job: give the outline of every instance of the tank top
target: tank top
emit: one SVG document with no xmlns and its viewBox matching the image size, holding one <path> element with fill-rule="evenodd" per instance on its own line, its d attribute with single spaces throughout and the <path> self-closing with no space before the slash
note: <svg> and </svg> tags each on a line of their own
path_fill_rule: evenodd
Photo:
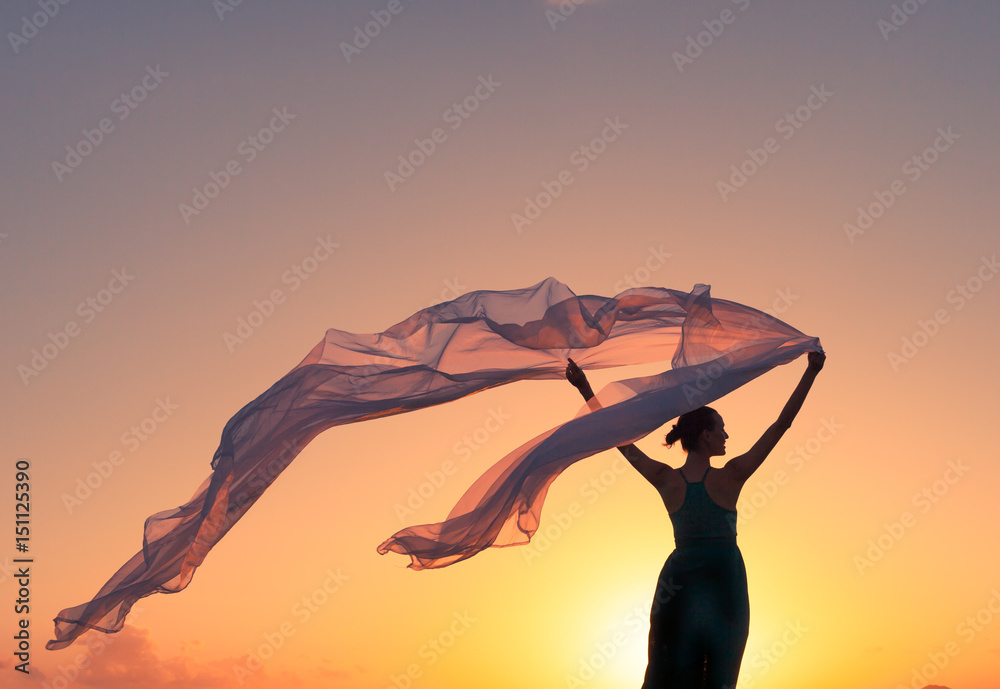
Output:
<svg viewBox="0 0 1000 689">
<path fill-rule="evenodd" d="M 673 526 L 676 548 L 698 545 L 736 543 L 736 527 L 737 511 L 724 509 L 710 498 L 704 485 L 704 476 L 698 482 L 689 482 L 681 471 L 680 473 L 686 484 L 685 499 L 680 509 L 669 514 Z"/>
</svg>

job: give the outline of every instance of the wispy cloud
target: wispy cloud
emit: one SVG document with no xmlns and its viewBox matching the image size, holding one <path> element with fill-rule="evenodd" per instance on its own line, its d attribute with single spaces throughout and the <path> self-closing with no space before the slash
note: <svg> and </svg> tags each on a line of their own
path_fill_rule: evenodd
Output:
<svg viewBox="0 0 1000 689">
<path fill-rule="evenodd" d="M 71 683 L 69 687 L 99 687 L 103 689 L 133 689 L 138 686 L 147 689 L 217 689 L 234 686 L 234 681 L 231 667 L 237 660 L 198 661 L 189 654 L 189 646 L 183 647 L 180 655 L 166 658 L 159 653 L 148 630 L 127 626 L 111 638 L 113 642 L 104 646 L 100 654 L 92 653 L 90 660 Z M 43 681 L 51 682 L 54 677 L 43 677 Z M 60 659 L 60 665 L 67 666 L 66 662 Z"/>
<path fill-rule="evenodd" d="M 245 667 L 245 656 L 206 660 L 196 657 L 203 644 L 196 640 L 182 643 L 179 655 L 165 656 L 153 640 L 148 629 L 126 626 L 122 631 L 107 637 L 108 643 L 102 647 L 94 643 L 90 652 L 80 643 L 81 652 L 71 656 L 56 655 L 55 664 L 62 671 L 46 672 L 33 666 L 32 675 L 52 687 L 54 679 L 61 677 L 69 682 L 66 689 L 82 689 L 94 687 L 105 689 L 229 689 L 241 687 L 245 689 L 262 689 L 278 686 L 289 688 L 339 686 L 367 672 L 364 666 L 357 664 L 349 670 L 335 667 L 330 659 L 321 658 L 304 674 L 265 667 L 237 676 L 233 668 Z M 8 671 L 12 664 L 9 660 L 0 660 L 0 671 Z M 73 662 L 81 657 L 84 662 Z"/>
</svg>

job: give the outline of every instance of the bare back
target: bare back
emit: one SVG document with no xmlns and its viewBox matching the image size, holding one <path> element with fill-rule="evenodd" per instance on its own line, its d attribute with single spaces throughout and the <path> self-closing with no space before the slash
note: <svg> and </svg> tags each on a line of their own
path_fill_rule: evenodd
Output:
<svg viewBox="0 0 1000 689">
<path fill-rule="evenodd" d="M 709 468 L 703 479 L 701 477 L 687 476 L 688 481 L 695 481 L 704 480 L 705 489 L 710 498 L 721 507 L 727 510 L 735 510 L 738 498 L 744 482 L 737 480 L 731 471 L 726 471 L 726 467 L 720 468 Z M 680 469 L 670 468 L 663 472 L 661 481 L 654 485 L 660 494 L 668 513 L 673 513 L 680 509 L 683 504 L 687 488 L 687 483 Z"/>
</svg>

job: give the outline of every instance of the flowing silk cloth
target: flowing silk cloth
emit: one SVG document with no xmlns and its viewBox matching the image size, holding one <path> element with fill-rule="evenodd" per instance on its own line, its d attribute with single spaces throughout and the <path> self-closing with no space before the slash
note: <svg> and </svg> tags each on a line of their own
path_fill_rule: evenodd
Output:
<svg viewBox="0 0 1000 689">
<path fill-rule="evenodd" d="M 524 444 L 499 461 L 471 486 L 444 522 L 404 528 L 380 545 L 377 551 L 407 554 L 414 569 L 445 567 L 489 548 L 527 543 L 537 527 L 548 486 L 566 467 L 587 456 L 638 440 L 676 416 L 717 399 L 768 370 L 819 347 L 819 341 L 758 310 L 709 296 L 709 287 L 697 284 L 690 293 L 659 288 L 632 288 L 612 298 L 577 295 L 551 277 L 530 288 L 506 291 L 477 291 L 420 311 L 380 334 L 357 334 L 331 329 L 303 361 L 227 422 L 212 462 L 212 472 L 188 503 L 146 519 L 142 550 L 121 567 L 90 602 L 61 611 L 55 619 L 55 639 L 46 645 L 51 650 L 64 648 L 85 631 L 119 632 L 132 605 L 149 594 L 184 590 L 206 555 L 315 436 L 334 426 L 421 409 L 514 381 L 563 378 L 567 356 L 586 369 L 662 361 L 671 365 L 661 374 L 609 384 L 570 420 Z"/>
</svg>

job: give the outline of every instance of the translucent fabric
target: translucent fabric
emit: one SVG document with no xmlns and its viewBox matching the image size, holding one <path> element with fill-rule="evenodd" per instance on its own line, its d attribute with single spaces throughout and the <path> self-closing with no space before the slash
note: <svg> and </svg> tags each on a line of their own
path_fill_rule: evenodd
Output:
<svg viewBox="0 0 1000 689">
<path fill-rule="evenodd" d="M 414 569 L 445 567 L 488 548 L 527 543 L 538 526 L 544 497 L 553 480 L 569 465 L 592 454 L 638 440 L 676 416 L 718 398 L 772 368 L 819 347 L 819 341 L 754 308 L 710 297 L 708 286 L 698 284 L 690 293 L 659 288 L 632 288 L 612 298 L 574 295 L 568 287 L 552 278 L 520 290 L 474 292 L 420 311 L 380 334 L 357 334 L 331 329 L 304 360 L 227 422 L 211 465 L 213 470 L 188 503 L 147 518 L 141 550 L 119 569 L 90 602 L 59 612 L 49 650 L 64 648 L 87 629 L 118 632 L 134 602 L 153 593 L 173 593 L 184 589 L 207 554 L 314 436 L 334 426 L 421 409 L 514 381 L 563 378 L 567 356 L 586 370 L 669 360 L 662 374 L 609 384 L 573 418 L 521 446 L 499 461 L 471 486 L 443 523 L 406 527 L 381 544 L 377 551 L 407 554 Z"/>
</svg>

